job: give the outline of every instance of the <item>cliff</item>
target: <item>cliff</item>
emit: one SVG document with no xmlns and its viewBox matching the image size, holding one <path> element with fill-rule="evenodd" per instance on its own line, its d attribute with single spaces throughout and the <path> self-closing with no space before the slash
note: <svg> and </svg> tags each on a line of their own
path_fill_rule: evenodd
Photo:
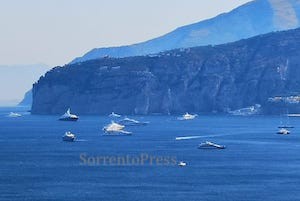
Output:
<svg viewBox="0 0 300 201">
<path fill-rule="evenodd" d="M 70 106 L 75 113 L 82 114 L 107 114 L 113 111 L 122 114 L 150 114 L 155 113 L 174 114 L 188 112 L 225 112 L 257 104 L 261 104 L 263 112 L 270 113 L 276 111 L 277 103 L 278 97 L 297 96 L 300 92 L 300 29 L 272 33 L 224 45 L 199 47 L 173 50 L 153 55 L 115 59 L 111 58 L 106 58 L 68 65 L 54 68 L 34 84 L 32 114 L 61 114 Z M 298 112 L 298 103 L 293 103 L 292 112 Z"/>
<path fill-rule="evenodd" d="M 18 106 L 31 106 L 32 104 L 32 91 L 31 89 L 29 90 L 25 93 L 24 97 L 20 103 L 19 102 Z"/>
</svg>

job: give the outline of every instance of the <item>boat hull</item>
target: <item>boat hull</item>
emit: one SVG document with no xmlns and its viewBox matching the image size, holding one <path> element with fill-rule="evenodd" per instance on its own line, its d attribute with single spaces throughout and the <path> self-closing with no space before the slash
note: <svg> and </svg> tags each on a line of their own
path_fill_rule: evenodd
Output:
<svg viewBox="0 0 300 201">
<path fill-rule="evenodd" d="M 64 141 L 71 142 L 75 141 L 76 138 L 75 137 L 71 137 L 63 136 L 62 139 Z"/>
<path fill-rule="evenodd" d="M 206 143 L 202 143 L 198 145 L 198 149 L 225 149 L 226 147 L 226 146 L 213 143 L 208 142 Z"/>
<path fill-rule="evenodd" d="M 108 131 L 104 129 L 103 130 L 104 132 L 102 136 L 131 136 L 132 134 L 131 132 L 120 130 L 122 131 Z"/>
<path fill-rule="evenodd" d="M 277 132 L 277 134 L 283 135 L 287 135 L 291 133 L 289 132 L 284 132 L 286 133 L 281 132 Z"/>
<path fill-rule="evenodd" d="M 76 121 L 80 118 L 71 118 L 67 117 L 69 118 L 61 118 L 58 120 L 63 121 Z"/>
<path fill-rule="evenodd" d="M 105 133 L 101 136 L 130 136 L 133 134 L 131 133 Z"/>
<path fill-rule="evenodd" d="M 148 124 L 150 122 L 141 122 L 137 123 L 125 122 L 120 121 L 117 123 L 119 123 L 125 126 L 144 126 Z"/>
<path fill-rule="evenodd" d="M 224 149 L 227 147 L 223 146 L 215 147 L 216 146 L 198 146 L 198 149 Z"/>
</svg>

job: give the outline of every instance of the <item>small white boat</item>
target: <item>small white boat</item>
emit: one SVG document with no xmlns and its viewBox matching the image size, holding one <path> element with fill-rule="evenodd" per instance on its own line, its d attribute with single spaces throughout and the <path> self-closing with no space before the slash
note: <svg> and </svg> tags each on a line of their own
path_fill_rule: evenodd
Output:
<svg viewBox="0 0 300 201">
<path fill-rule="evenodd" d="M 106 133 L 104 134 L 108 136 L 115 135 L 130 135 L 133 133 L 123 130 L 125 127 L 125 126 L 114 122 L 113 120 L 112 122 L 103 128 L 103 131 Z"/>
<path fill-rule="evenodd" d="M 10 112 L 8 116 L 9 117 L 21 117 L 22 115 L 18 113 Z"/>
<path fill-rule="evenodd" d="M 76 138 L 74 134 L 73 134 L 69 131 L 67 131 L 63 136 L 63 138 L 62 136 L 63 141 L 73 142 Z"/>
<path fill-rule="evenodd" d="M 199 144 L 198 148 L 200 149 L 211 148 L 223 149 L 227 148 L 223 145 L 216 144 L 208 141 L 204 142 L 200 144 Z"/>
<path fill-rule="evenodd" d="M 178 166 L 183 167 L 187 165 L 187 163 L 182 161 L 181 160 L 178 164 Z"/>
<path fill-rule="evenodd" d="M 177 118 L 180 120 L 191 120 L 197 117 L 199 115 L 195 114 L 191 114 L 187 113 L 185 114 L 181 117 Z"/>
<path fill-rule="evenodd" d="M 279 134 L 285 135 L 290 134 L 290 131 L 285 128 L 280 128 L 282 129 L 278 129 L 280 130 L 276 133 Z"/>
<path fill-rule="evenodd" d="M 62 115 L 59 119 L 59 120 L 64 121 L 77 121 L 79 118 L 77 115 L 71 114 L 70 109 L 70 107 L 66 112 L 66 113 Z"/>
<path fill-rule="evenodd" d="M 109 115 L 109 117 L 113 117 L 120 118 L 122 116 L 113 112 Z"/>
<path fill-rule="evenodd" d="M 118 123 L 126 126 L 133 126 L 142 125 L 146 125 L 150 122 L 142 122 L 132 119 L 125 117 L 127 118 L 125 118 L 122 120 L 118 121 Z"/>
</svg>

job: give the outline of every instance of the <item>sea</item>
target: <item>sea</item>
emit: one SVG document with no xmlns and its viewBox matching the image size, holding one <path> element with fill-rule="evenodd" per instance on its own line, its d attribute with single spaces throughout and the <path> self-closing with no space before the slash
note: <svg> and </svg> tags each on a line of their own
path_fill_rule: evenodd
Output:
<svg viewBox="0 0 300 201">
<path fill-rule="evenodd" d="M 199 114 L 194 120 L 184 121 L 177 120 L 177 116 L 164 116 L 160 115 L 146 116 L 129 116 L 137 120 L 150 122 L 148 125 L 124 127 L 126 130 L 132 132 L 132 136 L 103 136 L 102 128 L 112 121 L 108 116 L 81 116 L 77 122 L 66 122 L 58 121 L 58 116 L 32 115 L 23 108 L 0 108 L 0 201 L 138 201 L 292 201 L 300 201 L 300 118 L 290 118 L 290 124 L 296 127 L 292 129 L 290 135 L 276 135 L 280 121 L 280 116 L 240 116 Z M 198 149 L 198 144 L 209 141 L 226 146 L 226 149 Z M 75 134 L 78 139 L 74 142 L 62 142 L 62 136 L 67 130 Z M 12 118 L 7 115 L 12 111 L 20 113 L 22 117 Z M 182 161 L 186 162 L 186 166 L 181 167 L 176 164 Z"/>
</svg>

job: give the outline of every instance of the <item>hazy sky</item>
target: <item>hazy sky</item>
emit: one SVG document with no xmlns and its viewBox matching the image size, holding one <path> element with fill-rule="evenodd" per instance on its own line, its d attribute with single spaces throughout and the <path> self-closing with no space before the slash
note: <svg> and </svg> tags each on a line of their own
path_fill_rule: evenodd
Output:
<svg viewBox="0 0 300 201">
<path fill-rule="evenodd" d="M 100 47 L 126 45 L 143 41 L 157 37 L 171 31 L 177 27 L 195 22 L 212 17 L 223 12 L 227 12 L 240 5 L 251 0 L 0 0 L 0 64 L 21 64 L 44 63 L 51 66 L 64 64 L 96 47 Z"/>
</svg>

